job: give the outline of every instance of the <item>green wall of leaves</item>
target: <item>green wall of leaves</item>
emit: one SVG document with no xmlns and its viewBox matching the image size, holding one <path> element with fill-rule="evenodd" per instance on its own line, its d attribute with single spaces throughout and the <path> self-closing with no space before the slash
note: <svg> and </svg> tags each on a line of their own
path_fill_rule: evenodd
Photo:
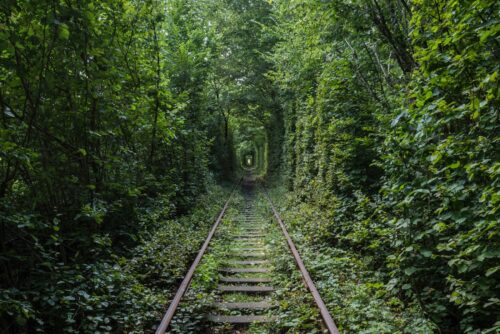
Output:
<svg viewBox="0 0 500 334">
<path fill-rule="evenodd" d="M 387 288 L 393 293 L 418 302 L 428 317 L 438 325 L 443 333 L 491 333 L 498 329 L 499 293 L 499 170 L 498 73 L 499 67 L 498 20 L 499 4 L 495 1 L 314 1 L 285 0 L 273 2 L 278 23 L 274 29 L 279 39 L 271 55 L 275 69 L 268 74 L 280 88 L 280 101 L 284 109 L 283 180 L 298 202 L 314 203 L 324 224 L 312 226 L 311 233 L 325 242 L 364 255 L 374 268 L 385 273 Z"/>
</svg>

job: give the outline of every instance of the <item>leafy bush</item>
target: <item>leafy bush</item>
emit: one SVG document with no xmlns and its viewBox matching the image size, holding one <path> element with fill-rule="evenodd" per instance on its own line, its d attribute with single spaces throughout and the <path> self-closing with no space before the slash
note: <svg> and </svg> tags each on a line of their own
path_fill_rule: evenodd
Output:
<svg viewBox="0 0 500 334">
<path fill-rule="evenodd" d="M 331 246 L 327 240 L 323 239 L 317 228 L 311 228 L 311 224 L 307 224 L 303 222 L 317 222 L 325 219 L 326 212 L 322 213 L 317 210 L 314 204 L 297 203 L 293 196 L 287 196 L 285 191 L 280 187 L 272 191 L 272 196 L 279 209 L 305 264 L 336 323 L 341 333 L 420 333 L 424 334 L 437 332 L 437 328 L 425 317 L 422 309 L 418 303 L 406 303 L 389 283 L 389 277 L 382 271 L 372 269 L 371 259 L 341 248 Z"/>
<path fill-rule="evenodd" d="M 110 239 L 104 234 L 95 236 L 94 250 L 101 258 L 94 262 L 67 264 L 53 261 L 57 250 L 41 248 L 38 255 L 44 258 L 45 262 L 36 263 L 30 275 L 32 279 L 32 285 L 1 290 L 0 300 L 2 320 L 9 324 L 7 328 L 13 333 L 17 327 L 20 331 L 79 333 L 83 332 L 102 333 L 143 333 L 154 332 L 165 308 L 206 236 L 214 218 L 222 207 L 222 201 L 230 194 L 226 189 L 212 184 L 207 193 L 198 199 L 198 204 L 189 215 L 174 219 L 168 218 L 170 210 L 165 204 L 162 197 L 150 201 L 149 205 L 138 209 L 139 230 L 137 244 L 131 250 L 115 252 L 110 248 Z"/>
</svg>

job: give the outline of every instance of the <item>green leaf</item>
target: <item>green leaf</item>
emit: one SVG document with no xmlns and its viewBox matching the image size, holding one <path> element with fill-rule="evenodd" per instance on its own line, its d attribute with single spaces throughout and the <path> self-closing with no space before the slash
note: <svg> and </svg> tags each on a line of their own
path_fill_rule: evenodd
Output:
<svg viewBox="0 0 500 334">
<path fill-rule="evenodd" d="M 413 267 L 408 267 L 410 268 L 406 268 L 404 271 L 405 274 L 409 276 L 410 276 L 417 271 L 417 268 Z"/>
<path fill-rule="evenodd" d="M 480 114 L 479 110 L 477 110 L 471 115 L 471 119 L 473 120 L 477 120 L 479 118 Z"/>
<path fill-rule="evenodd" d="M 437 151 L 436 151 L 430 156 L 430 160 L 432 164 L 436 164 L 441 160 L 442 156 L 441 152 Z"/>
<path fill-rule="evenodd" d="M 66 24 L 62 23 L 63 24 L 58 25 L 58 34 L 59 38 L 65 40 L 69 39 L 70 33 L 69 28 Z"/>
<path fill-rule="evenodd" d="M 420 253 L 425 257 L 430 257 L 432 256 L 432 252 L 429 250 L 422 250 Z"/>
<path fill-rule="evenodd" d="M 500 266 L 496 266 L 496 267 L 491 268 L 486 271 L 485 276 L 488 277 L 492 275 L 499 270 L 500 270 Z"/>
</svg>

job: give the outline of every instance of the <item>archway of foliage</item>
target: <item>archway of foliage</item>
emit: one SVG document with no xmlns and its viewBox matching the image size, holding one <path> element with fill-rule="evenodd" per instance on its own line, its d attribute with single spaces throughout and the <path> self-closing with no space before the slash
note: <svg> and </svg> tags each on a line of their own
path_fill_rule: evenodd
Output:
<svg viewBox="0 0 500 334">
<path fill-rule="evenodd" d="M 344 332 L 430 332 L 428 317 L 441 333 L 494 333 L 498 328 L 500 284 L 499 167 L 499 1 L 371 0 L 366 1 L 282 0 L 41 0 L 33 1 L 1 1 L 0 16 L 0 327 L 14 333 L 40 332 L 55 333 L 151 333 L 169 296 L 203 239 L 218 199 L 228 195 L 213 183 L 214 179 L 232 180 L 243 173 L 242 159 L 253 156 L 253 172 L 285 190 L 292 226 L 310 259 L 320 254 L 321 262 L 314 262 L 312 272 Z"/>
<path fill-rule="evenodd" d="M 234 164 L 238 175 L 250 168 L 245 168 L 244 160 L 247 155 L 251 155 L 252 159 L 252 165 L 251 172 L 257 176 L 265 176 L 268 169 L 268 149 L 267 134 L 264 127 L 261 122 L 252 118 L 238 118 L 231 122 L 231 124 L 234 128 L 232 130 L 233 139 L 232 140 L 235 159 Z"/>
</svg>

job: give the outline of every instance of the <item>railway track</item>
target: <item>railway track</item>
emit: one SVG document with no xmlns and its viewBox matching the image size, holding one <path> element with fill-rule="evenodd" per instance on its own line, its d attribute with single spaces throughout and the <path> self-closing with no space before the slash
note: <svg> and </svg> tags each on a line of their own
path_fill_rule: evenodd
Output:
<svg viewBox="0 0 500 334">
<path fill-rule="evenodd" d="M 305 301 L 310 309 L 316 312 L 317 316 L 309 325 L 311 329 L 306 333 L 339 333 L 337 328 L 310 276 L 280 216 L 276 210 L 265 190 L 260 190 L 248 176 L 226 202 L 211 230 L 164 316 L 155 334 L 172 333 L 265 333 L 286 332 L 288 312 L 282 305 L 288 305 L 287 290 L 292 290 L 294 295 L 302 293 L 301 301 Z M 276 258 L 283 258 L 283 255 L 295 263 L 287 268 L 293 267 L 294 273 L 282 272 L 288 267 L 277 262 Z M 285 287 L 278 277 L 291 276 L 299 277 L 295 286 L 288 281 Z M 308 309 L 308 315 L 292 314 L 296 317 L 311 316 Z"/>
</svg>

